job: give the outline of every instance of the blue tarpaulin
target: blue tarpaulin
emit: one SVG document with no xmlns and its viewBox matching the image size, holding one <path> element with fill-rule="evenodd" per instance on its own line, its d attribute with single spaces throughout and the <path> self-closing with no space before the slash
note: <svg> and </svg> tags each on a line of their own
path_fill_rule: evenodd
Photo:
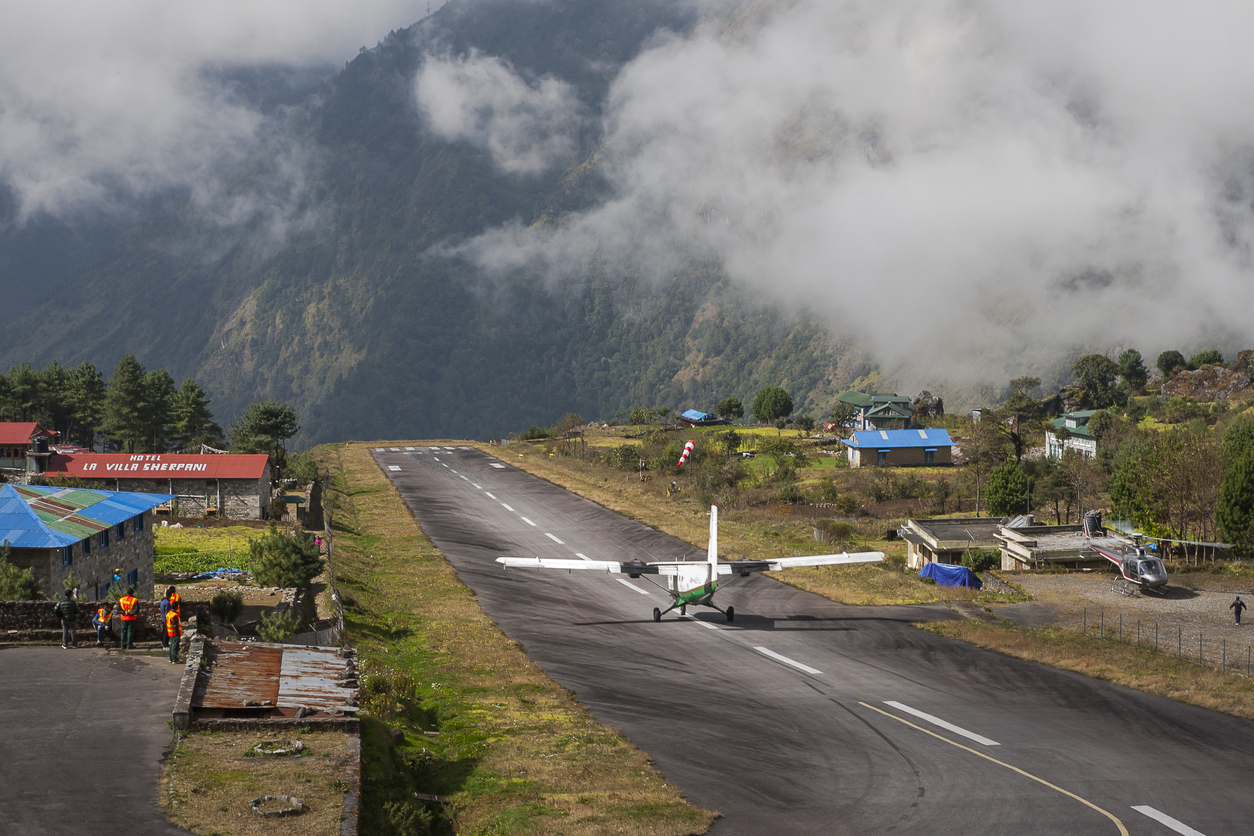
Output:
<svg viewBox="0 0 1254 836">
<path fill-rule="evenodd" d="M 963 586 L 978 589 L 982 589 L 982 583 L 978 577 L 966 567 L 959 565 L 952 565 L 932 562 L 925 565 L 920 571 L 918 576 L 933 578 L 936 583 L 945 586 Z"/>
</svg>

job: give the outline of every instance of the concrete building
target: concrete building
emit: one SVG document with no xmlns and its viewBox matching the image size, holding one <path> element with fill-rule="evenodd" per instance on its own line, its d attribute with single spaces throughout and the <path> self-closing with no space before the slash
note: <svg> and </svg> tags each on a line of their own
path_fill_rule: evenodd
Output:
<svg viewBox="0 0 1254 836">
<path fill-rule="evenodd" d="M 238 519 L 263 519 L 269 509 L 271 473 L 269 456 L 262 454 L 54 454 L 49 461 L 47 476 L 74 476 L 86 481 L 94 487 L 120 491 L 159 492 L 174 495 L 172 514 L 179 516 L 213 516 Z"/>
<path fill-rule="evenodd" d="M 961 564 L 964 555 L 971 550 L 999 550 L 1002 544 L 998 537 L 1003 525 L 1003 520 L 995 517 L 970 517 L 966 518 L 910 519 L 899 532 L 908 545 L 908 566 L 912 569 L 920 569 L 928 563 Z"/>
<path fill-rule="evenodd" d="M 927 466 L 952 464 L 952 449 L 954 442 L 945 429 L 913 429 L 909 430 L 887 430 L 859 431 L 852 433 L 850 438 L 842 440 L 848 454 L 850 467 L 878 466 Z"/>
<path fill-rule="evenodd" d="M 1089 548 L 1094 545 L 1116 550 L 1127 542 L 1124 538 L 1115 536 L 1103 528 L 1099 528 L 1100 536 L 1087 536 L 1082 525 L 1066 525 L 1058 526 L 1036 525 L 1019 528 L 1002 527 L 998 536 L 1002 558 L 1000 567 L 1005 570 L 1017 570 L 1061 566 L 1066 568 L 1105 567 L 1108 562 Z"/>
<path fill-rule="evenodd" d="M 170 495 L 5 484 L 0 490 L 0 542 L 9 544 L 11 562 L 18 567 L 32 569 L 47 597 L 60 597 L 64 580 L 72 574 L 78 581 L 81 598 L 104 599 L 115 578 L 122 587 L 133 586 L 141 599 L 151 599 L 154 591 L 154 539 L 152 529 L 152 509 L 172 499 Z"/>
<path fill-rule="evenodd" d="M 1089 420 L 1099 411 L 1095 410 L 1067 412 L 1051 422 L 1053 429 L 1046 431 L 1046 454 L 1049 458 L 1060 459 L 1066 449 L 1072 449 L 1090 458 L 1096 457 L 1097 440 L 1089 431 L 1088 426 Z M 1059 438 L 1065 426 L 1067 437 L 1064 441 Z"/>
</svg>

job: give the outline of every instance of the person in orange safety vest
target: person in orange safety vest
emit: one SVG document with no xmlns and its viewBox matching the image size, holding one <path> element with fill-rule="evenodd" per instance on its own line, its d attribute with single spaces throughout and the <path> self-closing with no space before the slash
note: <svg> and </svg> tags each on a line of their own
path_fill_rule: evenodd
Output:
<svg viewBox="0 0 1254 836">
<path fill-rule="evenodd" d="M 179 609 L 172 607 L 166 612 L 166 633 L 169 645 L 169 658 L 171 663 L 177 663 L 178 659 L 180 639 L 182 633 Z"/>
<path fill-rule="evenodd" d="M 110 606 L 106 602 L 102 602 L 93 618 L 93 624 L 97 633 L 97 647 L 103 646 L 104 636 L 109 629 L 112 615 Z"/>
<path fill-rule="evenodd" d="M 125 595 L 120 598 L 118 602 L 120 612 L 121 630 L 120 647 L 124 649 L 133 649 L 134 632 L 138 616 L 138 598 L 134 597 L 134 587 L 129 587 Z"/>
</svg>

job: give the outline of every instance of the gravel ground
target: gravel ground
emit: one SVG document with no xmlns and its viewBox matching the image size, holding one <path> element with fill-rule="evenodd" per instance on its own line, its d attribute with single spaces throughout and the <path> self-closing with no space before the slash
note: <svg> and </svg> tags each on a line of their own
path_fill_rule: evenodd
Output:
<svg viewBox="0 0 1254 836">
<path fill-rule="evenodd" d="M 1122 637 L 1135 643 L 1139 626 L 1141 644 L 1153 646 L 1157 626 L 1159 647 L 1165 651 L 1198 659 L 1200 638 L 1203 659 L 1217 666 L 1225 653 L 1229 667 L 1245 669 L 1247 661 L 1254 656 L 1254 610 L 1245 612 L 1245 626 L 1236 627 L 1229 605 L 1237 594 L 1254 607 L 1254 590 L 1241 580 L 1207 575 L 1172 575 L 1166 596 L 1146 594 L 1134 588 L 1131 595 L 1119 592 L 1123 585 L 1113 573 L 1036 574 L 1002 572 L 1000 576 L 1020 586 L 1035 598 L 1032 603 L 997 606 L 995 613 L 1025 628 L 1050 625 L 1079 630 L 1086 625 L 1090 634 L 1103 630 L 1107 635 L 1118 634 L 1122 615 Z"/>
</svg>

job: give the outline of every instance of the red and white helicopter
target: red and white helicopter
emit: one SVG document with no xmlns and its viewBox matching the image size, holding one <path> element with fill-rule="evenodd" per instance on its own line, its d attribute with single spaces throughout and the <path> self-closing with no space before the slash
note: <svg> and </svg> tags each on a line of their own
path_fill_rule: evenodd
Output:
<svg viewBox="0 0 1254 836">
<path fill-rule="evenodd" d="M 1122 591 L 1131 595 L 1129 584 L 1139 586 L 1143 591 L 1166 595 L 1168 577 L 1166 569 L 1160 557 L 1147 554 L 1146 550 L 1140 543 L 1142 535 L 1133 534 L 1131 540 L 1109 537 L 1101 538 L 1115 542 L 1098 545 L 1090 543 L 1090 549 L 1115 565 L 1125 582 Z M 1105 531 L 1102 526 L 1100 513 L 1090 512 L 1084 516 L 1085 531 L 1090 536 L 1101 536 Z"/>
</svg>

